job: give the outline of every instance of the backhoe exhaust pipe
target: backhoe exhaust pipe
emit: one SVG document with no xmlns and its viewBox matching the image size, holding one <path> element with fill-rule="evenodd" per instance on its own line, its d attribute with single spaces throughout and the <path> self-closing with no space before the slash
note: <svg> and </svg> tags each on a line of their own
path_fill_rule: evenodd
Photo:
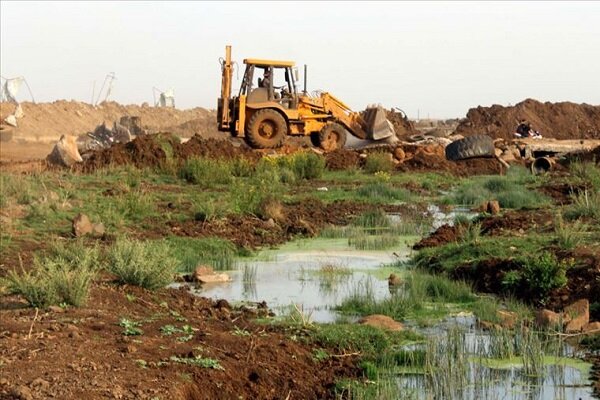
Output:
<svg viewBox="0 0 600 400">
<path fill-rule="evenodd" d="M 303 94 L 306 95 L 307 95 L 307 66 L 308 65 L 304 64 L 303 85 L 304 83 Z"/>
</svg>

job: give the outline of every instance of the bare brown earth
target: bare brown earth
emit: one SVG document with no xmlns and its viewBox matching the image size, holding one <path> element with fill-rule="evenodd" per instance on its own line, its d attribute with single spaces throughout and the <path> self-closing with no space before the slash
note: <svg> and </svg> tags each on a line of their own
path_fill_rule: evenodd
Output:
<svg viewBox="0 0 600 400">
<path fill-rule="evenodd" d="M 593 139 L 600 138 L 600 105 L 579 104 L 570 102 L 549 103 L 543 103 L 533 99 L 527 99 L 515 105 L 507 107 L 499 105 L 493 105 L 489 107 L 479 106 L 468 111 L 465 119 L 461 121 L 454 133 L 464 135 L 487 134 L 495 138 L 503 138 L 508 139 L 512 138 L 519 121 L 526 118 L 534 129 L 540 132 L 544 137 L 562 139 Z"/>
<path fill-rule="evenodd" d="M 320 362 L 315 360 L 312 346 L 301 340 L 291 340 L 292 333 L 298 338 L 305 336 L 302 331 L 286 332 L 276 326 L 253 323 L 255 316 L 266 316 L 269 312 L 264 304 L 234 310 L 226 302 L 194 297 L 186 290 L 165 289 L 157 292 L 149 292 L 136 287 L 116 286 L 109 279 L 93 286 L 87 307 L 49 310 L 33 310 L 14 298 L 3 297 L 1 305 L 2 325 L 0 332 L 0 360 L 3 366 L 0 381 L 0 399 L 145 399 L 160 398 L 185 399 L 325 399 L 334 397 L 334 377 L 358 377 L 354 356 L 332 357 Z M 176 361 L 171 358 L 188 359 L 199 357 L 216 360 L 222 368 L 217 369 L 188 365 Z M 140 323 L 141 335 L 128 337 L 119 323 L 123 317 Z M 168 335 L 160 329 L 167 325 L 181 328 L 187 324 L 194 330 L 190 337 L 183 333 Z M 330 354 L 338 354 L 332 348 Z"/>
<path fill-rule="evenodd" d="M 221 136 L 216 129 L 214 112 L 199 107 L 185 110 L 162 107 L 153 107 L 146 105 L 122 105 L 115 102 L 104 102 L 96 106 L 87 103 L 74 101 L 59 100 L 51 103 L 35 103 L 27 102 L 21 103 L 24 114 L 23 118 L 18 119 L 18 127 L 13 130 L 14 140 L 19 141 L 31 141 L 54 142 L 64 134 L 77 136 L 93 131 L 95 127 L 105 121 L 112 125 L 113 121 L 118 120 L 123 116 L 136 116 L 141 117 L 141 125 L 152 132 L 169 131 L 184 137 L 190 137 L 197 134 L 207 137 Z M 3 119 L 14 111 L 15 107 L 12 103 L 0 103 L 0 115 Z"/>
</svg>

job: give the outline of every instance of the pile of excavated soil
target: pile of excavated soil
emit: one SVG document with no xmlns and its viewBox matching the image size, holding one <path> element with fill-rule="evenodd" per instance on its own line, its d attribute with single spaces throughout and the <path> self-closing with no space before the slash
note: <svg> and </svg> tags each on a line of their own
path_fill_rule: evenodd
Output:
<svg viewBox="0 0 600 400">
<path fill-rule="evenodd" d="M 296 332 L 300 340 L 291 339 L 289 333 L 273 325 L 255 323 L 254 318 L 267 316 L 269 312 L 264 303 L 238 309 L 233 308 L 224 300 L 216 301 L 191 295 L 186 289 L 163 289 L 151 292 L 134 286 L 116 286 L 107 281 L 93 285 L 87 305 L 80 307 L 41 309 L 27 308 L 14 296 L 1 298 L 2 320 L 0 355 L 2 362 L 0 399 L 157 399 L 191 400 L 206 399 L 334 399 L 335 382 L 342 378 L 357 379 L 360 375 L 356 356 L 331 357 L 315 362 L 314 349 L 321 344 L 308 344 L 304 333 Z M 125 319 L 139 323 L 139 335 L 129 336 L 120 322 Z M 341 350 L 324 346 L 331 355 Z M 189 332 L 182 332 L 185 324 L 192 328 Z M 201 366 L 200 361 L 216 363 Z M 164 330 L 171 325 L 171 334 Z M 235 332 L 248 332 L 241 336 Z"/>
<path fill-rule="evenodd" d="M 339 149 L 325 154 L 326 162 L 326 167 L 331 170 L 343 170 L 357 168 L 361 165 L 361 158 L 358 152 L 350 150 L 344 149 Z"/>
<path fill-rule="evenodd" d="M 170 131 L 182 137 L 190 137 L 196 134 L 206 137 L 221 137 L 225 135 L 216 131 L 216 117 L 214 112 L 201 108 L 196 108 L 184 110 L 164 107 L 153 107 L 146 105 L 122 105 L 115 102 L 104 102 L 96 106 L 83 102 L 59 100 L 51 103 L 37 103 L 25 102 L 21 104 L 25 116 L 17 120 L 19 126 L 13 130 L 14 140 L 54 142 L 59 139 L 61 135 L 65 134 L 78 136 L 93 131 L 96 126 L 106 121 L 111 123 L 118 120 L 123 116 L 134 116 L 141 117 L 141 126 L 151 132 Z M 0 103 L 2 118 L 14 112 L 15 106 L 10 103 Z"/>
<path fill-rule="evenodd" d="M 508 139 L 512 138 L 520 119 L 526 119 L 531 125 L 533 129 L 539 131 L 543 137 L 562 139 L 595 139 L 600 138 L 600 106 L 567 102 L 553 103 L 548 102 L 544 103 L 532 99 L 528 99 L 513 106 L 506 107 L 499 105 L 493 105 L 489 107 L 480 106 L 469 110 L 464 120 L 459 124 L 454 133 L 464 135 L 487 134 L 495 138 L 503 138 Z"/>
<path fill-rule="evenodd" d="M 402 113 L 391 110 L 386 113 L 387 119 L 391 122 L 394 127 L 396 135 L 400 140 L 405 140 L 412 135 L 419 133 L 419 132 L 415 127 L 413 122 L 411 121 Z"/>
<path fill-rule="evenodd" d="M 170 160 L 177 162 L 194 157 L 204 157 L 216 159 L 231 159 L 240 157 L 252 160 L 257 160 L 261 157 L 260 153 L 254 152 L 249 148 L 244 146 L 236 147 L 229 140 L 205 139 L 196 135 L 186 142 L 181 144 L 178 137 L 167 133 L 157 134 L 140 136 L 128 143 L 118 143 L 108 148 L 91 152 L 84 155 L 85 161 L 81 164 L 77 164 L 74 168 L 79 171 L 90 172 L 100 168 L 122 165 L 134 165 L 138 167 L 155 167 L 163 165 Z"/>
</svg>

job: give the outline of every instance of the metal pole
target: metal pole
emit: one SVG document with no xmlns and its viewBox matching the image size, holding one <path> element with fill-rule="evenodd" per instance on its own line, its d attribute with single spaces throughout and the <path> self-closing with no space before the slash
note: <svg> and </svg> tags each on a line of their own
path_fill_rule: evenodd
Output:
<svg viewBox="0 0 600 400">
<path fill-rule="evenodd" d="M 308 65 L 304 64 L 304 77 L 303 75 L 304 83 L 304 89 L 303 91 L 304 95 L 307 95 L 307 66 Z"/>
</svg>

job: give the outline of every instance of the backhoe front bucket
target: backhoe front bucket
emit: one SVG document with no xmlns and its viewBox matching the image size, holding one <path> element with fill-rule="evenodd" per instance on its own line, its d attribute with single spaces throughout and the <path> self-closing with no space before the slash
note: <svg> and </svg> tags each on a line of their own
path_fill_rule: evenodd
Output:
<svg viewBox="0 0 600 400">
<path fill-rule="evenodd" d="M 361 113 L 364 121 L 364 128 L 369 140 L 380 140 L 388 138 L 396 134 L 391 122 L 386 117 L 386 110 L 378 105 L 377 107 L 370 107 Z"/>
</svg>

